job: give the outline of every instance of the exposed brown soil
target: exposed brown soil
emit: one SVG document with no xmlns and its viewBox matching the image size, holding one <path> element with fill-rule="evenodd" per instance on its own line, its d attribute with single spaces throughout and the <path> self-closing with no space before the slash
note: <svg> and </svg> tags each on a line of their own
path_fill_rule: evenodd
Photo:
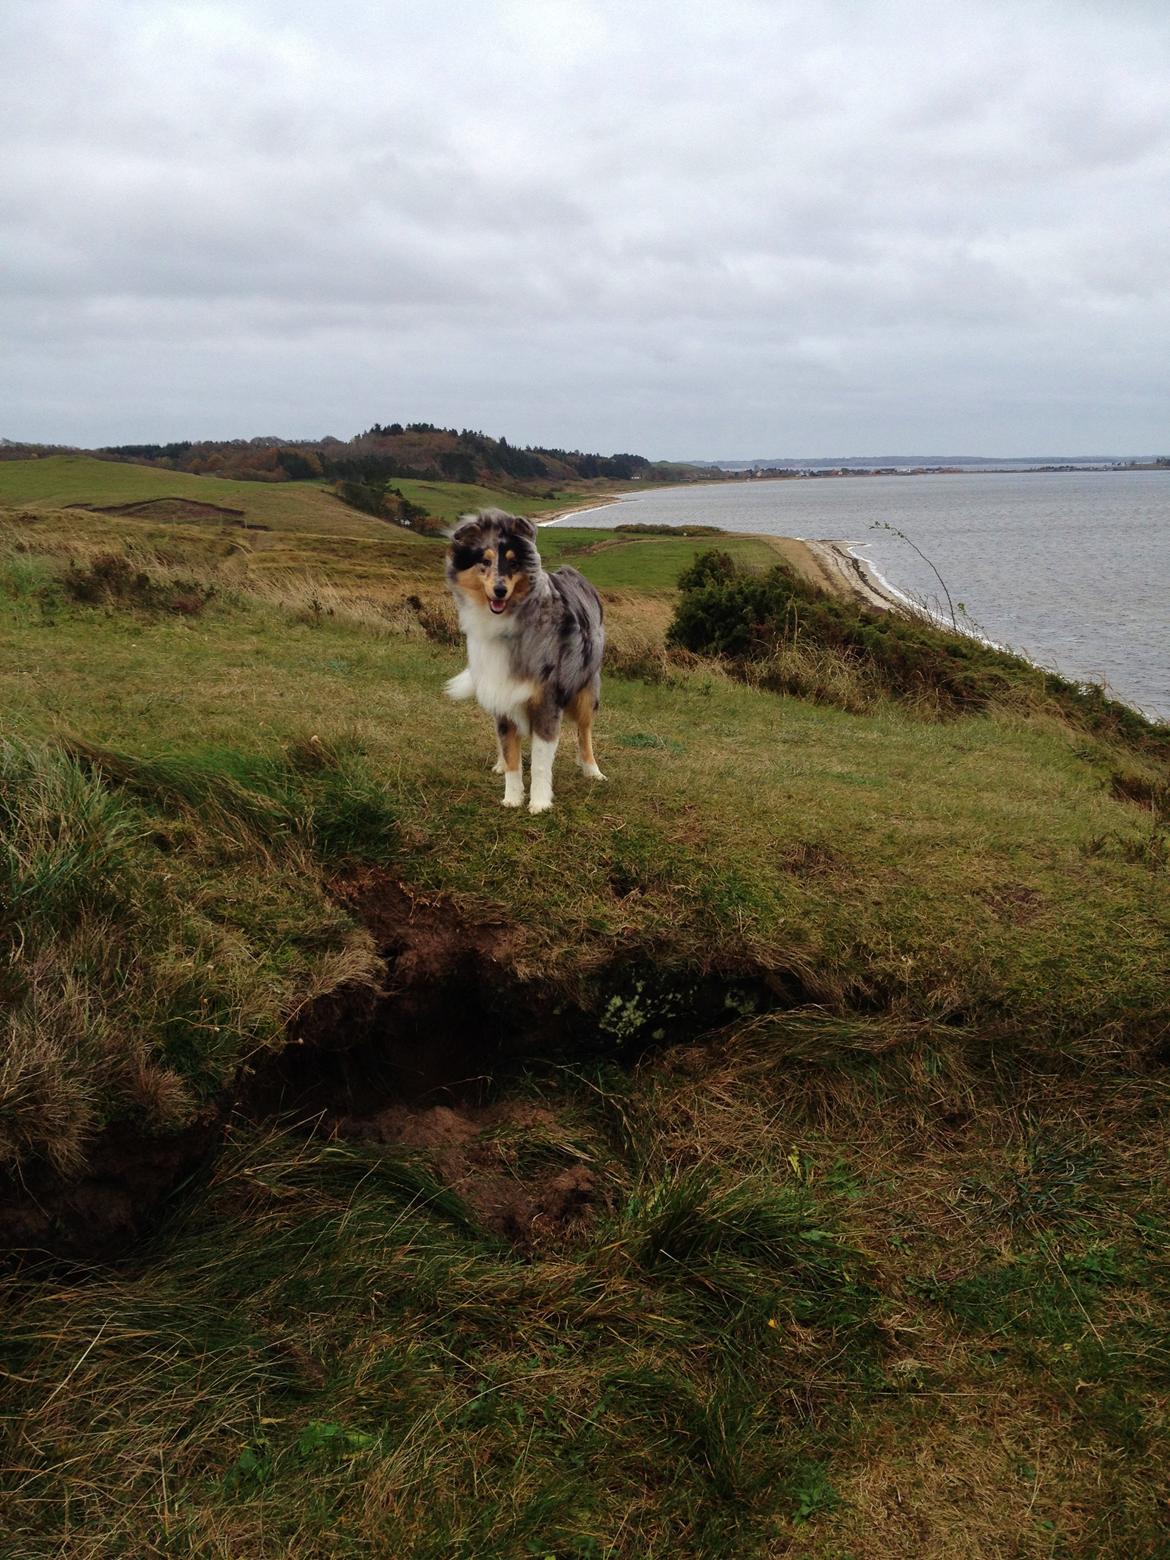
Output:
<svg viewBox="0 0 1170 1560">
<path fill-rule="evenodd" d="M 415 1108 L 397 1103 L 367 1117 L 342 1117 L 333 1127 L 339 1137 L 419 1152 L 428 1161 L 437 1176 L 466 1202 L 484 1227 L 522 1246 L 540 1245 L 570 1235 L 588 1221 L 600 1198 L 597 1173 L 583 1162 L 555 1163 L 523 1172 L 518 1149 L 536 1144 L 557 1130 L 556 1118 L 548 1109 L 521 1102 L 503 1101 L 488 1106 L 457 1109 L 444 1105 Z"/>
<path fill-rule="evenodd" d="M 175 497 L 164 497 L 144 501 L 115 505 L 99 505 L 77 504 L 68 507 L 101 514 L 115 514 L 166 521 L 230 518 L 234 523 L 246 515 L 242 509 Z"/>
<path fill-rule="evenodd" d="M 784 845 L 780 852 L 780 859 L 783 869 L 798 877 L 813 877 L 828 874 L 842 866 L 842 858 L 830 847 L 822 843 L 793 841 Z"/>
<path fill-rule="evenodd" d="M 1042 897 L 1038 891 L 1026 885 L 1015 883 L 1009 883 L 984 892 L 980 896 L 1000 919 L 1010 924 L 1025 924 L 1044 908 Z"/>
<path fill-rule="evenodd" d="M 372 932 L 385 965 L 382 986 L 346 986 L 313 1002 L 289 1024 L 288 1045 L 245 1068 L 211 1117 L 171 1137 L 145 1138 L 131 1122 L 109 1126 L 90 1144 L 86 1174 L 70 1180 L 44 1172 L 23 1181 L 0 1179 L 0 1248 L 88 1258 L 112 1258 L 150 1230 L 175 1189 L 219 1151 L 219 1123 L 231 1110 L 423 1153 L 439 1178 L 459 1194 L 486 1227 L 525 1246 L 559 1237 L 587 1215 L 598 1194 L 595 1172 L 566 1149 L 552 1119 L 497 1093 L 511 1072 L 536 1056 L 607 1052 L 632 1062 L 648 1046 L 700 1035 L 727 1023 L 731 993 L 738 1005 L 748 993 L 758 1010 L 808 999 L 788 977 L 743 969 L 721 973 L 659 970 L 650 954 L 618 950 L 577 989 L 568 979 L 527 978 L 516 961 L 520 931 L 506 924 L 470 920 L 445 896 L 416 894 L 383 869 L 359 869 L 331 882 L 331 891 Z M 642 1037 L 607 1032 L 598 1015 L 614 997 L 652 1015 Z"/>
<path fill-rule="evenodd" d="M 292 1028 L 293 1047 L 277 1059 L 267 1084 L 278 1086 L 281 1099 L 267 1098 L 269 1106 L 300 1109 L 312 1104 L 350 1110 L 371 1109 L 389 1099 L 462 1100 L 481 1096 L 500 1054 L 521 1029 L 527 1036 L 541 1028 L 542 1010 L 549 1005 L 543 988 L 519 983 L 508 958 L 512 933 L 504 925 L 469 921 L 443 896 L 414 895 L 384 869 L 359 869 L 331 882 L 330 891 L 371 931 L 386 969 L 381 991 L 342 991 L 311 1005 Z"/>
</svg>

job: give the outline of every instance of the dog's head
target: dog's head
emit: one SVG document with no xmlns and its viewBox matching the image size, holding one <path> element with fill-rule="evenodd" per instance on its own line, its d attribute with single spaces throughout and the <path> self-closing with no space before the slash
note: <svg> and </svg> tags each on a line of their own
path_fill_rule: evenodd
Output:
<svg viewBox="0 0 1170 1560">
<path fill-rule="evenodd" d="M 459 596 L 497 616 L 507 615 L 527 596 L 540 575 L 541 565 L 535 542 L 536 529 L 531 521 L 493 508 L 463 517 L 450 536 L 446 568 L 448 583 Z"/>
</svg>

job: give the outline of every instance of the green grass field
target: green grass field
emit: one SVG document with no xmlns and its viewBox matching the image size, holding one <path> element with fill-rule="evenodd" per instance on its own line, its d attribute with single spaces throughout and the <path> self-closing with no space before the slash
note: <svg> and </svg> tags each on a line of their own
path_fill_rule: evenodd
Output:
<svg viewBox="0 0 1170 1560">
<path fill-rule="evenodd" d="M 182 531 L 191 526 L 197 539 L 189 547 L 195 557 L 206 556 L 205 542 L 218 532 L 240 549 L 250 551 L 264 571 L 302 570 L 391 589 L 408 572 L 441 572 L 441 544 L 347 507 L 325 485 L 301 482 L 272 484 L 221 479 L 72 455 L 0 463 L 0 524 L 8 510 L 26 509 L 30 519 L 41 518 L 53 532 L 95 545 L 104 536 L 135 539 L 148 546 L 182 550 Z M 641 590 L 671 590 L 681 568 L 710 542 L 616 535 L 562 524 L 541 532 L 541 551 L 551 567 L 569 561 L 605 587 L 628 585 Z M 476 486 L 399 479 L 392 485 L 446 524 L 475 508 L 495 506 L 523 515 L 544 515 L 581 501 L 581 494 L 564 493 L 550 500 Z M 769 545 L 761 539 L 737 538 L 726 544 L 743 562 L 770 562 Z M 165 506 L 169 500 L 190 507 L 191 513 L 90 514 L 88 510 L 140 505 Z M 196 512 L 199 505 L 221 507 L 223 516 Z"/>
<path fill-rule="evenodd" d="M 7 493 L 32 513 L 3 526 L 0 589 L 6 1035 L 0 1053 L 0 1227 L 11 1244 L 72 1251 L 71 1263 L 26 1263 L 3 1279 L 0 1521 L 13 1557 L 69 1556 L 772 1557 L 829 1560 L 1155 1556 L 1164 1542 L 1168 1412 L 1167 835 L 1150 760 L 1087 732 L 1038 701 L 944 721 L 887 700 L 859 712 L 748 686 L 717 664 L 662 648 L 678 572 L 706 542 L 554 528 L 540 535 L 547 563 L 574 562 L 604 591 L 614 646 L 596 738 L 605 785 L 584 782 L 563 753 L 550 815 L 503 812 L 488 718 L 441 693 L 462 660 L 440 586 L 442 546 L 399 532 L 351 536 L 284 523 L 257 538 L 203 522 L 95 515 Z M 773 562 L 767 541 L 730 539 L 741 564 Z M 115 1261 L 100 1243 L 138 1235 Z"/>
<path fill-rule="evenodd" d="M 384 522 L 343 505 L 325 484 L 308 482 L 262 483 L 203 476 L 79 455 L 62 455 L 30 460 L 0 462 L 0 504 L 64 508 L 73 504 L 103 507 L 178 500 L 190 504 L 212 505 L 242 513 L 224 519 L 286 532 L 373 538 L 390 528 Z M 550 513 L 580 500 L 579 493 L 539 499 L 494 489 L 456 484 L 398 479 L 393 483 L 406 497 L 446 523 L 468 508 L 499 506 L 519 514 Z"/>
</svg>

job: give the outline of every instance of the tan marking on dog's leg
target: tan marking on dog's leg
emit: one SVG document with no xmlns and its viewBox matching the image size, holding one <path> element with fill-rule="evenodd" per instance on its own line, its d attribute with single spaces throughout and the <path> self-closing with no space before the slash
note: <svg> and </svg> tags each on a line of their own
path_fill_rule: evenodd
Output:
<svg viewBox="0 0 1170 1560">
<path fill-rule="evenodd" d="M 506 807 L 520 807 L 523 800 L 523 781 L 520 732 L 514 723 L 501 719 L 497 724 L 505 782 L 505 789 L 502 804 Z"/>
<path fill-rule="evenodd" d="M 590 689 L 582 689 L 568 708 L 577 725 L 578 767 L 585 777 L 595 780 L 605 779 L 596 762 L 592 742 L 592 725 L 596 709 L 593 693 Z"/>
</svg>

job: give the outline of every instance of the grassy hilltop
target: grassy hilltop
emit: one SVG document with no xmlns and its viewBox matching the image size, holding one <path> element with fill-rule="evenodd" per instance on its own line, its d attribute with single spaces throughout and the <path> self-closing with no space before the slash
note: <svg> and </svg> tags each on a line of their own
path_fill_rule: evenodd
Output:
<svg viewBox="0 0 1170 1560">
<path fill-rule="evenodd" d="M 52 455 L 35 460 L 0 462 L 0 495 L 6 504 L 66 508 L 73 506 L 173 524 L 190 520 L 252 531 L 274 531 L 277 539 L 308 534 L 354 539 L 379 537 L 388 530 L 386 522 L 346 506 L 325 483 L 301 482 L 274 484 L 166 470 L 157 467 L 102 460 L 85 454 Z M 446 482 L 394 479 L 402 494 L 440 520 L 449 521 L 468 508 L 496 505 L 525 515 L 555 512 L 580 496 L 570 493 L 538 498 L 508 490 Z M 252 547 L 264 547 L 265 539 L 252 536 Z"/>
<path fill-rule="evenodd" d="M 1168 1242 L 1166 733 L 1100 719 L 1022 677 L 969 715 L 898 695 L 842 648 L 813 653 L 799 636 L 763 668 L 667 646 L 680 574 L 710 543 L 559 527 L 540 534 L 547 565 L 571 560 L 603 590 L 612 637 L 597 744 L 606 786 L 584 783 L 562 755 L 554 812 L 536 819 L 500 810 L 487 717 L 441 696 L 462 655 L 441 584 L 441 544 L 347 509 L 316 483 L 257 484 L 57 456 L 0 463 L 0 807 L 3 813 L 6 1037 L 0 1055 L 0 1227 L 8 1244 L 43 1253 L 4 1278 L 2 1524 L 12 1556 L 802 1556 L 1129 1556 L 1161 1553 L 1166 1500 Z M 409 497 L 443 516 L 507 495 L 422 483 Z M 718 539 L 747 580 L 777 561 L 765 538 Z"/>
</svg>

